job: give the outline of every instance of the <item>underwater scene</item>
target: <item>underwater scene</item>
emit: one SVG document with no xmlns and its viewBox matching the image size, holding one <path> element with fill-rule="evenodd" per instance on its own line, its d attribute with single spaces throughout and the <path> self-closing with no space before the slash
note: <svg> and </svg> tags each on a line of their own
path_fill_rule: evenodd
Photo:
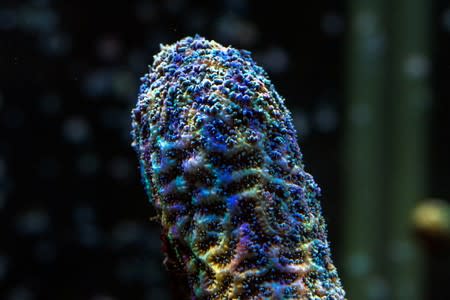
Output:
<svg viewBox="0 0 450 300">
<path fill-rule="evenodd" d="M 304 3 L 245 0 L 145 0 L 111 1 L 2 0 L 0 4 L 0 277 L 0 300 L 151 300 L 189 299 L 422 300 L 447 300 L 450 271 L 450 91 L 450 2 L 441 0 L 371 0 L 328 0 Z"/>
</svg>

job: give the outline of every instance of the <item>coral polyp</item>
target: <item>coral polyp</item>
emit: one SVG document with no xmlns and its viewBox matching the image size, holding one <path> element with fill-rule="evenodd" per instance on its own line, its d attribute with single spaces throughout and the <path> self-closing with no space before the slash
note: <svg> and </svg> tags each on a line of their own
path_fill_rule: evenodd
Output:
<svg viewBox="0 0 450 300">
<path fill-rule="evenodd" d="M 132 125 L 133 145 L 139 157 L 143 182 L 151 203 L 155 206 L 161 224 L 167 266 L 174 271 L 186 273 L 192 299 L 344 299 L 344 291 L 331 258 L 325 224 L 318 200 L 320 189 L 311 175 L 305 172 L 296 132 L 290 113 L 263 69 L 253 61 L 248 51 L 237 50 L 197 36 L 184 38 L 172 45 L 164 46 L 156 56 L 148 74 L 143 77 L 137 106 L 132 113 Z"/>
</svg>

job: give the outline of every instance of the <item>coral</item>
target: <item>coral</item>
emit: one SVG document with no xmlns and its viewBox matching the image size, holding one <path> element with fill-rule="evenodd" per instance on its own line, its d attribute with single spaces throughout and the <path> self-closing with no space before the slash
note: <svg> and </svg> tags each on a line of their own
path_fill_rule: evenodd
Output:
<svg viewBox="0 0 450 300">
<path fill-rule="evenodd" d="M 183 39 L 172 45 L 166 46 L 155 57 L 149 73 L 143 77 L 137 106 L 132 113 L 133 146 L 138 153 L 143 181 L 151 203 L 155 206 L 161 223 L 167 266 L 174 271 L 187 274 L 192 299 L 344 299 L 344 292 L 330 254 L 325 225 L 318 200 L 321 191 L 310 174 L 305 172 L 291 116 L 284 104 L 284 100 L 276 91 L 264 70 L 255 64 L 248 51 L 234 49 L 197 36 Z"/>
</svg>

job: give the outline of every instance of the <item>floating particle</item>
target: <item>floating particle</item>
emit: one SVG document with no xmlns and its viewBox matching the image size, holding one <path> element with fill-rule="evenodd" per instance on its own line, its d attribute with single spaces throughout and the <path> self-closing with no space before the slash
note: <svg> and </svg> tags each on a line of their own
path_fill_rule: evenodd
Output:
<svg viewBox="0 0 450 300">
<path fill-rule="evenodd" d="M 97 40 L 96 49 L 98 57 L 99 57 L 103 60 L 108 62 L 112 62 L 118 59 L 122 52 L 122 47 L 123 49 L 122 42 L 117 37 L 113 36 L 105 36 Z"/>
<path fill-rule="evenodd" d="M 315 124 L 319 131 L 324 132 L 330 132 L 334 130 L 336 130 L 338 122 L 336 110 L 330 105 L 328 104 L 320 104 L 317 109 L 314 116 Z"/>
<path fill-rule="evenodd" d="M 148 73 L 143 78 L 137 105 L 132 114 L 133 145 L 139 157 L 143 182 L 151 202 L 156 208 L 162 227 L 163 248 L 166 256 L 165 263 L 170 270 L 187 275 L 187 282 L 193 299 L 344 299 L 344 292 L 330 254 L 325 225 L 318 200 L 320 189 L 311 175 L 305 171 L 291 115 L 264 70 L 253 61 L 248 51 L 227 47 L 197 36 L 186 38 L 172 45 L 162 47 Z"/>
<path fill-rule="evenodd" d="M 18 231 L 22 234 L 32 235 L 36 235 L 41 234 L 48 230 L 50 221 L 50 216 L 49 218 L 48 212 L 41 210 L 31 210 L 22 214 L 17 217 L 16 226 Z"/>
<path fill-rule="evenodd" d="M 113 86 L 113 72 L 109 70 L 105 69 L 98 69 L 93 71 L 92 71 L 86 75 L 83 79 L 82 84 L 82 89 L 84 94 L 90 97 L 97 97 L 106 96 L 112 93 Z"/>
<path fill-rule="evenodd" d="M 237 16 L 233 14 L 228 13 L 219 18 L 218 19 L 215 27 L 216 35 L 222 39 L 227 41 L 231 43 L 238 43 L 247 46 L 252 45 L 258 40 L 259 36 L 259 32 L 257 28 L 254 24 L 242 19 Z"/>
<path fill-rule="evenodd" d="M 18 26 L 25 31 L 36 33 L 42 33 L 44 34 L 54 32 L 58 28 L 59 22 L 59 18 L 58 14 L 54 11 L 50 9 L 46 8 L 38 8 L 40 9 L 24 6 L 18 11 L 17 18 L 18 22 Z"/>
<path fill-rule="evenodd" d="M 306 113 L 300 110 L 293 110 L 292 116 L 295 127 L 301 135 L 304 140 L 310 133 L 311 127 L 309 119 Z"/>
<path fill-rule="evenodd" d="M 46 55 L 50 57 L 57 56 L 62 56 L 67 55 L 71 48 L 72 43 L 70 38 L 68 34 L 60 33 L 50 33 L 39 39 L 39 46 L 41 51 Z"/>
<path fill-rule="evenodd" d="M 286 71 L 289 65 L 289 57 L 286 51 L 282 48 L 278 46 L 274 46 L 267 49 L 258 55 L 257 56 L 258 60 L 264 68 L 273 73 L 282 73 Z"/>
<path fill-rule="evenodd" d="M 79 144 L 85 142 L 88 138 L 90 134 L 90 127 L 88 121 L 83 118 L 78 117 L 74 117 L 66 120 L 63 125 L 63 134 L 66 139 L 70 142 L 74 144 Z"/>
</svg>

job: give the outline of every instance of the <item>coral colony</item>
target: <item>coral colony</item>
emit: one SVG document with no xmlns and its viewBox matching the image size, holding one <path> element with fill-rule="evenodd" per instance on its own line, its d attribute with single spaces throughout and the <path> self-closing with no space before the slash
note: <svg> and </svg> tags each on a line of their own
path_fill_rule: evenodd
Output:
<svg viewBox="0 0 450 300">
<path fill-rule="evenodd" d="M 133 146 L 138 153 L 144 185 L 151 203 L 156 207 L 161 225 L 167 265 L 187 275 L 191 299 L 344 299 L 344 292 L 330 254 L 325 225 L 318 200 L 320 189 L 311 175 L 305 172 L 291 115 L 263 69 L 255 64 L 248 51 L 233 49 L 197 36 L 188 37 L 162 49 L 155 57 L 149 73 L 143 77 L 137 106 L 132 113 Z"/>
</svg>

